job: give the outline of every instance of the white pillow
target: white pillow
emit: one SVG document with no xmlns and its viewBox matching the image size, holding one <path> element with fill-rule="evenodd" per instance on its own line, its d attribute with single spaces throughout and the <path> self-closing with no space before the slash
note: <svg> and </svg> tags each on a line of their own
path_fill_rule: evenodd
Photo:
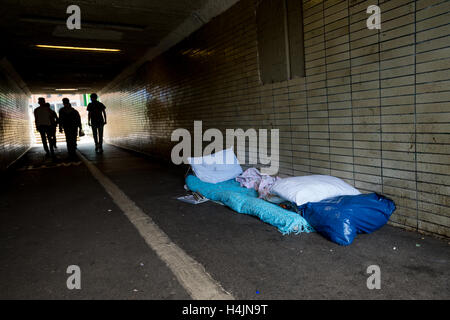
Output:
<svg viewBox="0 0 450 320">
<path fill-rule="evenodd" d="M 236 178 L 236 177 L 240 175 L 243 171 L 233 151 L 233 147 L 229 149 L 223 150 L 213 154 L 202 157 L 188 157 L 187 159 L 197 177 L 204 182 L 213 183 L 217 183 Z"/>
<path fill-rule="evenodd" d="M 289 177 L 278 180 L 272 187 L 271 192 L 272 193 L 287 200 L 295 203 L 299 206 L 309 202 L 317 202 L 328 198 L 345 195 L 357 195 L 361 193 L 356 189 L 342 180 L 336 177 L 324 175 L 310 175 L 308 176 Z"/>
</svg>

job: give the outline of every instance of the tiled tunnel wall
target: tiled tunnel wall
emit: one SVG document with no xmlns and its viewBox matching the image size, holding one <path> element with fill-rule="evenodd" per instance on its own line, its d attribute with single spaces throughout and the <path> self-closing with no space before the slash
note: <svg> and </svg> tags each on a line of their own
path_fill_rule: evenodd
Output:
<svg viewBox="0 0 450 320">
<path fill-rule="evenodd" d="M 141 68 L 132 76 L 102 93 L 102 99 L 108 108 L 109 122 L 106 128 L 107 139 L 116 145 L 168 158 L 173 144 L 170 140 L 172 131 L 177 128 L 192 129 L 194 120 L 203 120 L 203 128 L 256 128 L 280 128 L 280 175 L 328 174 L 340 177 L 364 192 L 380 192 L 394 199 L 398 207 L 390 224 L 450 237 L 450 2 L 445 0 L 347 1 L 303 1 L 306 77 L 262 86 L 259 78 L 255 8 L 255 0 L 242 0 L 181 43 Z M 366 28 L 367 7 L 377 3 L 381 9 L 381 31 Z"/>
<path fill-rule="evenodd" d="M 0 171 L 4 170 L 28 150 L 31 142 L 28 107 L 29 101 L 29 97 L 19 86 L 6 70 L 0 66 L 0 156 Z"/>
</svg>

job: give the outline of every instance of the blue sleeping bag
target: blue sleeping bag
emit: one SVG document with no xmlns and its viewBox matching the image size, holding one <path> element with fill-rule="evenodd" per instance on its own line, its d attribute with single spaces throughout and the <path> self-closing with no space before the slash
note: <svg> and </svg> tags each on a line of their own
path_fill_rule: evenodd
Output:
<svg viewBox="0 0 450 320">
<path fill-rule="evenodd" d="M 381 195 L 374 193 L 357 195 L 341 196 L 323 200 L 319 202 L 310 202 L 298 207 L 302 215 L 310 224 L 314 229 L 328 239 L 340 245 L 347 245 L 351 244 L 358 233 L 370 233 L 380 228 L 385 225 L 396 208 L 393 201 Z"/>
<path fill-rule="evenodd" d="M 186 177 L 186 184 L 189 189 L 195 192 L 198 192 L 208 199 L 221 202 L 232 209 L 240 213 L 252 215 L 257 217 L 263 221 L 277 227 L 279 231 L 283 234 L 306 232 L 313 232 L 314 230 L 302 216 L 293 212 L 284 209 L 274 204 L 258 198 L 258 192 L 253 189 L 248 189 L 240 186 L 238 182 L 233 179 L 215 184 L 201 181 L 198 177 L 191 175 Z"/>
</svg>

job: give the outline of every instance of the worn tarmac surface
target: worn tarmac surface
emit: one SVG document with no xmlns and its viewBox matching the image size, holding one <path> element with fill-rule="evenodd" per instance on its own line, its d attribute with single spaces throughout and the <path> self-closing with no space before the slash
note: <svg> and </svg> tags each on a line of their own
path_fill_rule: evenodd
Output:
<svg viewBox="0 0 450 320">
<path fill-rule="evenodd" d="M 223 206 L 210 202 L 194 205 L 177 201 L 176 197 L 185 194 L 183 187 L 183 171 L 144 156 L 106 144 L 104 154 L 96 154 L 91 144 L 81 144 L 78 149 L 123 191 L 132 200 L 182 249 L 205 267 L 206 271 L 237 299 L 450 299 L 450 240 L 439 239 L 387 225 L 370 235 L 358 235 L 353 244 L 343 247 L 332 243 L 316 233 L 283 236 L 276 228 L 250 216 L 238 214 Z M 0 299 L 190 299 L 189 295 L 175 278 L 169 269 L 146 244 L 137 231 L 80 161 L 46 160 L 40 148 L 32 148 L 2 179 L 0 198 Z M 81 290 L 67 290 L 66 281 L 69 276 L 66 272 L 68 265 L 78 265 L 81 269 Z M 381 290 L 368 290 L 367 285 L 369 265 L 379 265 L 381 272 Z M 65 147 L 57 153 L 60 159 L 64 158 Z"/>
</svg>

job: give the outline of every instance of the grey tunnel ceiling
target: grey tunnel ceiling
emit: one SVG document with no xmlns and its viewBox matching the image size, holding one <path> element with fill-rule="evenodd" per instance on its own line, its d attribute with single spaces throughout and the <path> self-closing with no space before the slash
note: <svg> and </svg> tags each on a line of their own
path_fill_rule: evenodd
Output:
<svg viewBox="0 0 450 320">
<path fill-rule="evenodd" d="M 97 0 L 68 1 L 30 0 L 0 0 L 1 56 L 5 56 L 9 60 L 33 93 L 54 92 L 54 88 L 79 88 L 81 92 L 98 91 L 122 71 L 126 67 L 143 56 L 148 49 L 157 45 L 166 36 L 175 29 L 193 13 L 200 9 L 209 0 L 137 0 L 119 1 Z M 100 53 L 36 48 L 35 44 L 122 49 L 117 53 Z M 66 12 L 67 6 L 77 4 L 81 10 L 81 30 L 67 30 L 66 19 L 70 16 Z"/>
</svg>

